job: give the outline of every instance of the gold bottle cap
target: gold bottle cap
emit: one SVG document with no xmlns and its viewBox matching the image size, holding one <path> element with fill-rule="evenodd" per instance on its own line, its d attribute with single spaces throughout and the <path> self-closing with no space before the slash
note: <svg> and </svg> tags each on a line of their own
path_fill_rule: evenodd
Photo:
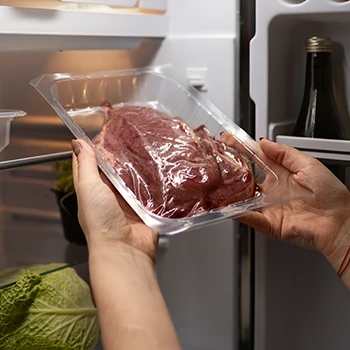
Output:
<svg viewBox="0 0 350 350">
<path fill-rule="evenodd" d="M 305 48 L 306 52 L 331 52 L 332 50 L 332 39 L 329 37 L 318 37 L 314 36 L 306 39 L 305 44 Z"/>
</svg>

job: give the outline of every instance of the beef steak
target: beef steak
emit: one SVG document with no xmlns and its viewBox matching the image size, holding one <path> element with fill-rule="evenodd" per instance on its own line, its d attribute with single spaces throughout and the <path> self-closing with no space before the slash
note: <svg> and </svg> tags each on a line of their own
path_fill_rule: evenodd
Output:
<svg viewBox="0 0 350 350">
<path fill-rule="evenodd" d="M 207 129 L 203 126 L 193 130 L 179 118 L 173 118 L 164 113 L 149 107 L 126 106 L 113 109 L 105 105 L 105 121 L 101 131 L 94 139 L 94 143 L 104 157 L 114 168 L 143 205 L 155 214 L 165 217 L 178 218 L 192 215 L 253 197 L 255 185 L 251 170 L 246 160 L 239 153 L 213 138 Z"/>
</svg>

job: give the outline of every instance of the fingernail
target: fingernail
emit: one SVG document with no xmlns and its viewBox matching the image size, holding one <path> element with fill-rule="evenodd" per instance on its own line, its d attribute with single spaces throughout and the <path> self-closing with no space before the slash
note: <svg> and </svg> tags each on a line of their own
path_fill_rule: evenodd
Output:
<svg viewBox="0 0 350 350">
<path fill-rule="evenodd" d="M 266 141 L 273 142 L 268 138 L 264 137 L 260 137 L 259 139 L 260 141 L 264 140 Z"/>
<path fill-rule="evenodd" d="M 71 141 L 72 149 L 73 151 L 76 156 L 78 156 L 82 149 L 81 145 L 80 144 L 77 140 L 73 140 Z"/>
</svg>

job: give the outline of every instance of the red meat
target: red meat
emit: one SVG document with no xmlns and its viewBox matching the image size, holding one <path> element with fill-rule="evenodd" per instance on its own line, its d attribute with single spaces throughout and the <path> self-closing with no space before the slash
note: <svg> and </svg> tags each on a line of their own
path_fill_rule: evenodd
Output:
<svg viewBox="0 0 350 350">
<path fill-rule="evenodd" d="M 249 166 L 244 158 L 237 152 L 211 137 L 207 129 L 203 126 L 193 131 L 190 127 L 178 118 L 171 118 L 166 114 L 152 108 L 144 107 L 127 106 L 113 109 L 105 107 L 105 121 L 101 131 L 94 139 L 94 143 L 104 157 L 116 170 L 125 183 L 133 192 L 143 205 L 155 214 L 165 217 L 178 218 L 192 215 L 252 197 L 254 193 L 254 180 Z"/>
</svg>

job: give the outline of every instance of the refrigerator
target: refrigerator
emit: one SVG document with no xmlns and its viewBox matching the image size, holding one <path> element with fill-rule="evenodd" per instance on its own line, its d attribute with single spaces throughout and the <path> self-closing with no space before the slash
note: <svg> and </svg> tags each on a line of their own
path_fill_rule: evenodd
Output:
<svg viewBox="0 0 350 350">
<path fill-rule="evenodd" d="M 325 0 L 191 0 L 75 0 L 0 1 L 0 109 L 22 109 L 28 115 L 12 119 L 6 130 L 9 134 L 9 143 L 0 154 L 0 269 L 40 263 L 81 261 L 87 257 L 87 247 L 68 242 L 64 237 L 59 208 L 51 188 L 56 175 L 52 168 L 56 161 L 69 158 L 72 135 L 51 108 L 29 84 L 30 80 L 46 73 L 84 73 L 170 64 L 183 85 L 193 86 L 254 138 L 266 137 L 298 147 L 301 140 L 289 136 L 298 114 L 302 99 L 305 64 L 303 45 L 306 35 L 330 35 L 335 42 L 334 59 L 334 78 L 337 101 L 341 114 L 349 116 L 350 87 L 349 46 L 350 2 Z M 348 349 L 350 338 L 347 328 L 350 322 L 350 304 L 347 291 L 332 269 L 320 254 L 268 239 L 262 234 L 232 220 L 168 237 L 161 237 L 157 260 L 159 282 L 184 350 L 222 350 L 243 349 L 265 350 Z M 307 138 L 301 150 L 320 159 L 330 158 L 345 162 L 350 162 L 350 142 L 340 145 L 335 141 L 319 144 Z M 80 275 L 88 281 L 87 264 L 75 267 Z"/>
</svg>

